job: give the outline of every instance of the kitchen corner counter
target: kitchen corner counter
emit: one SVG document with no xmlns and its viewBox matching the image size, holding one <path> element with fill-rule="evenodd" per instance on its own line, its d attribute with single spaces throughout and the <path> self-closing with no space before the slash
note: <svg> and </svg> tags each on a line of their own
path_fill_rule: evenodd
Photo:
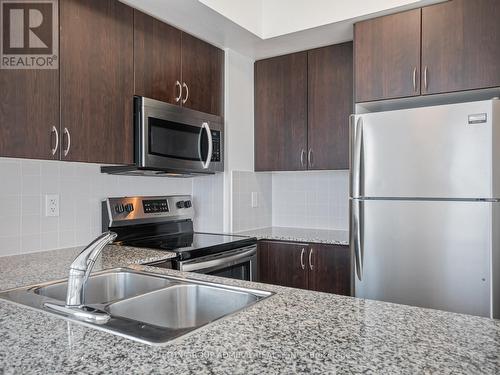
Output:
<svg viewBox="0 0 500 375">
<path fill-rule="evenodd" d="M 66 278 L 68 277 L 69 267 L 78 254 L 82 251 L 84 247 L 71 248 L 55 250 L 19 255 L 0 257 L 0 290 L 4 290 L 34 284 Z M 128 247 L 124 246 L 108 245 L 103 250 L 96 261 L 93 272 L 111 268 L 125 267 L 134 264 L 145 264 L 170 259 L 176 257 L 175 253 L 142 248 Z"/>
<path fill-rule="evenodd" d="M 301 228 L 275 227 L 268 227 L 264 228 L 258 229 L 235 233 L 235 234 L 255 237 L 260 240 L 264 239 L 269 240 L 287 241 L 309 243 L 318 243 L 336 245 L 349 245 L 349 232 L 344 230 L 305 229 Z"/>
</svg>

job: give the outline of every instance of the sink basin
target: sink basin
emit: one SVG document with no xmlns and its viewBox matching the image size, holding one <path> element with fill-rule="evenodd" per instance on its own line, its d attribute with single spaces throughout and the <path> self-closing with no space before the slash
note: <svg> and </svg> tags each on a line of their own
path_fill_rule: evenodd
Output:
<svg viewBox="0 0 500 375">
<path fill-rule="evenodd" d="M 220 284 L 162 275 L 129 269 L 116 269 L 93 274 L 88 280 L 85 293 L 85 306 L 81 309 L 65 308 L 67 281 L 63 280 L 0 292 L 0 298 L 21 305 L 44 311 L 55 316 L 150 345 L 162 345 L 224 317 L 242 310 L 271 296 L 271 292 L 228 286 Z M 82 318 L 90 311 L 98 312 L 100 317 L 99 322 Z"/>
<path fill-rule="evenodd" d="M 202 326 L 221 317 L 235 312 L 258 301 L 258 296 L 244 292 L 229 290 L 203 285 L 175 285 L 166 289 L 160 290 L 112 304 L 107 308 L 111 316 L 128 318 L 156 326 L 173 329 L 182 329 Z"/>
<path fill-rule="evenodd" d="M 90 277 L 87 283 L 85 291 L 85 304 L 93 305 L 96 304 L 105 304 L 114 301 L 136 296 L 166 287 L 175 283 L 172 281 L 164 278 L 145 275 L 136 273 L 122 271 L 116 272 L 100 274 Z M 34 289 L 34 292 L 39 295 L 62 301 L 66 301 L 67 286 L 67 282 L 60 282 L 50 285 L 41 287 Z"/>
</svg>

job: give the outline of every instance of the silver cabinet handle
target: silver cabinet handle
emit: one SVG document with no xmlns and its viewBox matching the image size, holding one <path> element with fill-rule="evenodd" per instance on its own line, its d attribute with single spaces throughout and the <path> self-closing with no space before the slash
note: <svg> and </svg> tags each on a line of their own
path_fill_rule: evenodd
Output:
<svg viewBox="0 0 500 375">
<path fill-rule="evenodd" d="M 71 146 L 71 138 L 69 130 L 65 127 L 64 130 L 63 134 L 66 135 L 67 139 L 67 145 L 63 152 L 65 157 L 67 156 L 70 150 Z"/>
<path fill-rule="evenodd" d="M 301 260 L 301 267 L 303 271 L 305 268 L 304 256 L 305 254 L 305 248 L 302 248 L 301 253 L 301 257 L 300 262 Z"/>
<path fill-rule="evenodd" d="M 354 126 L 353 121 L 354 117 L 351 117 L 351 196 L 355 198 L 359 197 L 361 193 L 362 177 L 361 171 L 362 167 L 362 154 L 363 132 L 363 122 L 362 117 L 359 117 L 355 125 Z"/>
<path fill-rule="evenodd" d="M 54 126 L 52 126 L 52 128 L 51 133 L 55 135 L 55 146 L 51 150 L 52 155 L 55 155 L 58 149 L 59 145 L 59 136 L 57 128 Z"/>
<path fill-rule="evenodd" d="M 180 81 L 177 80 L 175 84 L 179 89 L 179 95 L 175 98 L 175 102 L 177 103 L 181 100 L 182 94 L 182 86 L 180 82 Z"/>
<path fill-rule="evenodd" d="M 424 71 L 424 87 L 427 92 L 428 86 L 428 68 L 429 67 L 425 66 Z"/>
<path fill-rule="evenodd" d="M 413 84 L 414 92 L 417 92 L 417 67 L 415 67 L 413 71 Z"/>
<path fill-rule="evenodd" d="M 305 160 L 304 162 L 305 156 L 305 151 L 303 148 L 301 151 L 300 162 L 301 160 L 301 166 L 304 167 L 305 167 Z"/>
<path fill-rule="evenodd" d="M 207 122 L 202 123 L 202 128 L 201 132 L 206 131 L 208 139 L 208 153 L 206 161 L 202 161 L 202 166 L 204 169 L 208 169 L 211 162 L 213 151 L 213 143 L 211 131 L 209 126 Z M 200 156 L 200 160 L 201 158 L 201 133 L 200 135 L 200 152 L 199 150 Z"/>
<path fill-rule="evenodd" d="M 351 200 L 351 227 L 350 234 L 351 232 L 350 245 L 355 259 L 355 268 L 358 279 L 362 282 L 363 266 L 363 259 L 362 236 L 362 216 L 363 218 L 362 209 L 362 202 L 355 200 Z"/>
<path fill-rule="evenodd" d="M 311 271 L 314 270 L 314 266 L 312 260 L 314 250 L 315 249 L 311 248 L 309 254 L 309 267 Z"/>
<path fill-rule="evenodd" d="M 189 95 L 189 90 L 188 86 L 185 82 L 182 84 L 182 88 L 185 88 L 186 92 L 186 96 L 185 97 L 182 101 L 183 105 L 184 104 L 188 101 Z"/>
<path fill-rule="evenodd" d="M 310 167 L 313 167 L 314 163 L 313 158 L 313 152 L 312 148 L 310 148 L 308 154 L 308 162 Z"/>
</svg>

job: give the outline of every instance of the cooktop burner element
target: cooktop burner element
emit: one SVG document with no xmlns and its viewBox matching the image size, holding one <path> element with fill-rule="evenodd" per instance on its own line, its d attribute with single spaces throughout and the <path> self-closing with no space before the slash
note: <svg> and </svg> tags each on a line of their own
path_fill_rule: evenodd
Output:
<svg viewBox="0 0 500 375">
<path fill-rule="evenodd" d="M 164 250 L 178 253 L 177 261 L 181 261 L 208 256 L 241 248 L 256 245 L 256 239 L 242 236 L 202 233 L 197 233 L 193 231 L 194 208 L 191 196 L 167 196 L 157 197 L 135 197 L 109 198 L 102 203 L 103 231 L 112 230 L 118 234 L 115 244 Z"/>
</svg>

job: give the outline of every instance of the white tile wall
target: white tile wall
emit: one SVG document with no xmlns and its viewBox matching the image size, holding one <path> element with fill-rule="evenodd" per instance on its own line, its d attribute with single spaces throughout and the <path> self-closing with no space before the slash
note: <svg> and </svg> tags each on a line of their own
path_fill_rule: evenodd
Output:
<svg viewBox="0 0 500 375">
<path fill-rule="evenodd" d="M 273 177 L 271 173 L 261 173 L 234 171 L 232 173 L 232 207 L 233 215 L 232 230 L 236 232 L 246 230 L 268 227 L 272 225 L 272 210 L 273 202 L 272 191 Z M 258 201 L 258 207 L 253 208 L 251 204 L 251 196 L 252 192 L 257 193 Z"/>
<path fill-rule="evenodd" d="M 306 172 L 281 172 L 273 173 L 272 193 L 273 211 L 273 226 L 347 230 L 349 226 L 348 217 L 348 198 L 349 192 L 348 171 L 310 171 Z"/>
<path fill-rule="evenodd" d="M 271 226 L 306 228 L 348 230 L 348 171 L 322 171 L 265 173 L 239 172 L 234 171 L 232 176 L 233 218 L 233 231 L 239 231 Z M 259 191 L 259 209 L 251 208 L 251 191 Z"/>
<path fill-rule="evenodd" d="M 194 228 L 197 231 L 215 233 L 223 233 L 223 217 L 224 211 L 223 207 L 224 191 L 224 174 L 220 173 L 215 175 L 195 177 L 193 180 L 193 195 L 195 211 Z"/>
<path fill-rule="evenodd" d="M 100 174 L 100 165 L 49 161 L 41 161 L 0 158 L 0 256 L 40 251 L 86 244 L 101 231 L 101 200 L 109 196 L 189 194 L 195 193 L 195 201 L 198 221 L 196 229 L 204 231 L 221 231 L 222 221 L 223 175 L 187 179 L 114 176 Z M 60 217 L 45 217 L 45 194 L 60 194 Z"/>
</svg>

